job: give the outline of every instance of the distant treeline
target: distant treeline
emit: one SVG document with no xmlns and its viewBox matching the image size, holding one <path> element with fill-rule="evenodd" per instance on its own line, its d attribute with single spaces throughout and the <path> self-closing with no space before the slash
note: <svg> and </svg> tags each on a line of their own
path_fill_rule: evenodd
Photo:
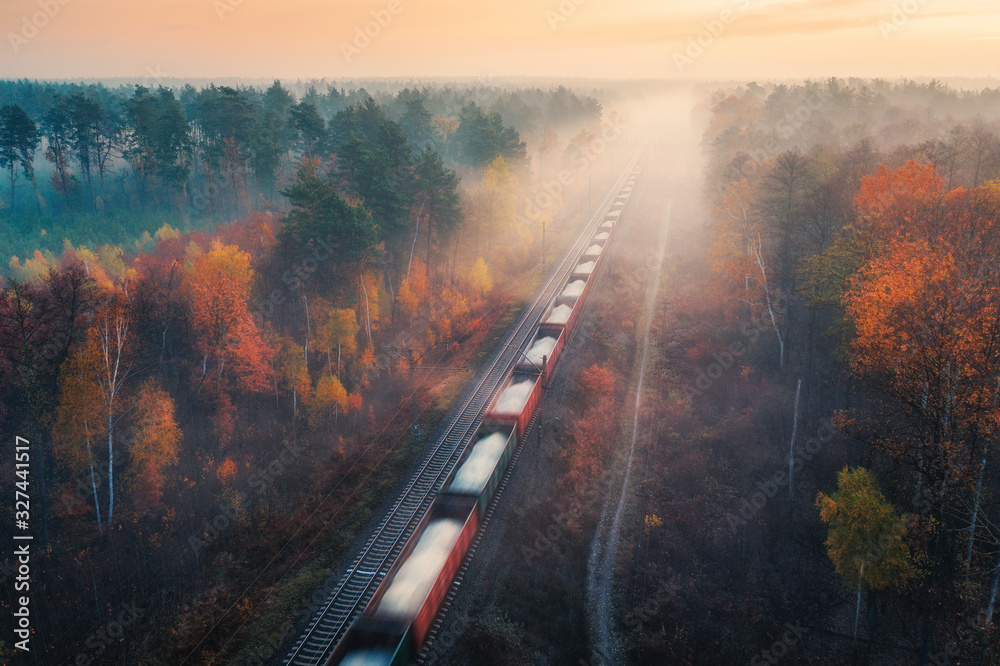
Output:
<svg viewBox="0 0 1000 666">
<path fill-rule="evenodd" d="M 814 152 L 851 148 L 863 142 L 884 153 L 890 162 L 901 165 L 911 158 L 934 163 L 949 185 L 974 187 L 1000 175 L 1000 88 L 963 92 L 934 81 L 924 84 L 908 81 L 893 83 L 884 80 L 832 79 L 795 85 L 751 83 L 734 89 L 716 91 L 705 101 L 711 105 L 711 117 L 705 139 L 710 151 L 712 180 L 724 182 L 755 175 L 767 160 L 789 150 Z"/>
<path fill-rule="evenodd" d="M 327 172 L 338 172 L 353 182 L 346 193 L 374 202 L 376 189 L 390 194 L 383 201 L 402 198 L 411 184 L 416 157 L 429 148 L 455 169 L 482 167 L 500 155 L 515 169 L 528 167 L 525 139 L 540 137 L 546 128 L 596 126 L 601 116 L 601 104 L 564 88 L 508 90 L 494 87 L 413 89 L 377 93 L 378 100 L 363 89 L 348 91 L 329 85 L 323 91 L 311 86 L 298 96 L 277 80 L 268 88 L 185 85 L 181 87 L 55 83 L 0 80 L 0 165 L 5 177 L 0 210 L 7 222 L 0 231 L 0 246 L 6 256 L 41 249 L 58 253 L 65 237 L 78 244 L 124 243 L 169 221 L 182 228 L 206 221 L 234 220 L 256 210 L 288 210 L 288 200 L 282 195 L 304 158 L 319 161 Z M 370 139 L 377 147 L 362 147 Z"/>
</svg>

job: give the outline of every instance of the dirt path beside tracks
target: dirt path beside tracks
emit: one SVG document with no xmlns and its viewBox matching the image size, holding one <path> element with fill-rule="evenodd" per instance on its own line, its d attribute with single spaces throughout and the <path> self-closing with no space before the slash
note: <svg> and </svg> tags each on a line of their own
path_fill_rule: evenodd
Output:
<svg viewBox="0 0 1000 666">
<path fill-rule="evenodd" d="M 616 557 L 629 490 L 640 424 L 640 416 L 647 363 L 649 356 L 651 338 L 650 331 L 660 288 L 664 256 L 669 232 L 671 206 L 669 201 L 661 230 L 656 264 L 653 268 L 655 277 L 647 290 L 644 306 L 642 352 L 635 372 L 635 398 L 633 408 L 629 448 L 622 472 L 607 495 L 598 526 L 591 543 L 587 567 L 587 597 L 593 642 L 606 663 L 615 664 L 620 663 L 612 634 L 612 590 Z"/>
</svg>

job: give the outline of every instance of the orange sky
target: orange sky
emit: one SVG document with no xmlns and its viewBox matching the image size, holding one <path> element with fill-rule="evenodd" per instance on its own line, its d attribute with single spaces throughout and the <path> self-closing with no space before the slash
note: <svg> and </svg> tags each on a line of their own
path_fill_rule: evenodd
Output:
<svg viewBox="0 0 1000 666">
<path fill-rule="evenodd" d="M 993 0 L 540 0 L 131 0 L 0 0 L 0 23 L 5 37 L 0 47 L 0 78 L 145 77 L 151 75 L 195 77 L 237 76 L 299 78 L 325 77 L 554 75 L 632 77 L 754 78 L 824 76 L 1000 76 L 1000 6 Z M 385 27 L 370 22 L 371 42 L 344 55 L 345 48 L 374 16 L 379 11 Z"/>
</svg>

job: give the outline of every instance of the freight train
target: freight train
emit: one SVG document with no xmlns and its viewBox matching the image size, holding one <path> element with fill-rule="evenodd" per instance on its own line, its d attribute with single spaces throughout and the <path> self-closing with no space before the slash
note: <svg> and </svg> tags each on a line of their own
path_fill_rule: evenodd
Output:
<svg viewBox="0 0 1000 666">
<path fill-rule="evenodd" d="M 431 505 L 363 611 L 331 655 L 325 666 L 405 666 L 417 655 L 462 564 L 507 467 L 536 410 L 544 388 L 557 363 L 591 289 L 594 277 L 605 262 L 622 212 L 632 192 L 641 167 L 637 166 L 622 185 L 600 225 L 584 246 L 568 278 L 544 312 L 534 334 L 484 414 L 483 423 L 472 439 Z"/>
</svg>

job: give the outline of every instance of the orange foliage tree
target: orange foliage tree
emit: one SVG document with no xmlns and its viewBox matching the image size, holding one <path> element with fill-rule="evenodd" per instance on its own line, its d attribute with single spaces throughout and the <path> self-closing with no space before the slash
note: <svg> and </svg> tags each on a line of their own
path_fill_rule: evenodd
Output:
<svg viewBox="0 0 1000 666">
<path fill-rule="evenodd" d="M 178 459 L 178 449 L 182 438 L 182 434 L 176 422 L 174 401 L 171 396 L 154 381 L 148 379 L 139 389 L 138 394 L 131 418 L 134 424 L 129 452 L 131 463 L 141 470 L 149 470 L 157 473 L 166 466 L 176 463 Z"/>
<path fill-rule="evenodd" d="M 582 373 L 580 379 L 581 386 L 589 393 L 599 395 L 608 395 L 614 392 L 615 384 L 615 378 L 609 371 L 595 364 Z"/>
<path fill-rule="evenodd" d="M 236 246 L 214 243 L 210 251 L 196 258 L 187 272 L 186 283 L 190 300 L 192 326 L 194 330 L 196 347 L 203 357 L 199 377 L 199 387 L 213 369 L 217 382 L 228 372 L 243 391 L 263 391 L 268 389 L 269 369 L 267 363 L 272 353 L 266 344 L 248 306 L 251 286 L 254 274 L 250 266 L 250 256 Z"/>
<path fill-rule="evenodd" d="M 852 223 L 841 230 L 831 247 L 825 253 L 804 260 L 807 277 L 803 292 L 813 304 L 819 306 L 839 306 L 849 278 L 894 242 L 903 239 L 932 241 L 941 231 L 933 231 L 940 220 L 941 205 L 963 195 L 959 189 L 946 197 L 942 179 L 935 171 L 933 165 L 922 165 L 913 160 L 896 170 L 881 165 L 875 174 L 863 177 L 854 200 L 854 217 Z"/>
<path fill-rule="evenodd" d="M 921 501 L 922 512 L 941 515 L 949 502 L 948 494 L 972 486 L 966 566 L 971 562 L 973 541 L 991 439 L 997 430 L 1000 399 L 996 378 L 1000 371 L 1000 240 L 995 221 L 1000 210 L 1000 188 L 991 184 L 972 191 L 943 192 L 938 176 L 912 163 L 893 173 L 884 168 L 865 181 L 857 201 L 860 215 L 888 239 L 851 279 L 843 301 L 856 330 L 849 357 L 853 369 L 903 406 L 915 426 L 903 440 L 890 443 L 893 453 L 915 465 L 917 476 L 915 501 Z"/>
<path fill-rule="evenodd" d="M 222 395 L 232 382 L 242 391 L 259 392 L 267 390 L 271 375 L 270 360 L 273 352 L 266 343 L 249 307 L 250 291 L 254 275 L 249 254 L 234 246 L 214 242 L 210 251 L 194 258 L 186 271 L 185 285 L 188 296 L 195 347 L 202 357 L 200 366 L 194 375 L 198 393 L 207 385 L 220 395 L 216 398 L 219 425 L 228 424 L 232 419 L 231 401 Z M 228 431 L 228 427 L 221 430 L 220 435 Z M 228 438 L 220 437 L 224 444 Z"/>
<path fill-rule="evenodd" d="M 176 421 L 174 402 L 171 396 L 152 380 L 147 380 L 140 386 L 131 417 L 133 423 L 129 451 L 131 475 L 135 489 L 134 505 L 141 511 L 159 505 L 162 494 L 162 469 L 177 462 L 182 433 Z"/>
</svg>

